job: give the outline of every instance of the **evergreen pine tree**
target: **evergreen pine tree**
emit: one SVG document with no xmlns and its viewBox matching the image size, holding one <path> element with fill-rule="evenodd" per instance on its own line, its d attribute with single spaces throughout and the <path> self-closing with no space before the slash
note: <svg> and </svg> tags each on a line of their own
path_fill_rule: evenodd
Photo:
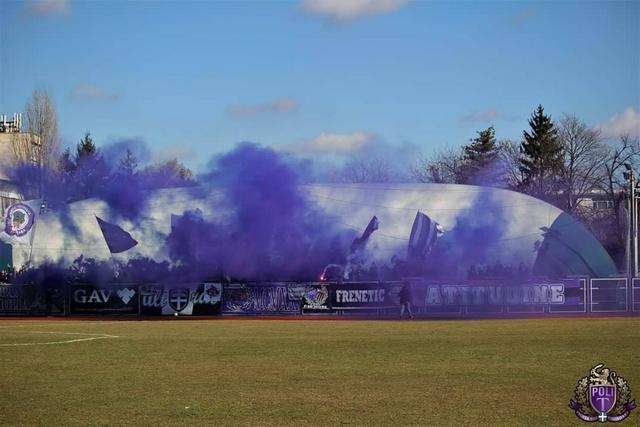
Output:
<svg viewBox="0 0 640 427">
<path fill-rule="evenodd" d="M 529 120 L 530 131 L 523 131 L 523 140 L 520 147 L 522 155 L 520 169 L 524 177 L 523 190 L 534 196 L 548 200 L 553 198 L 557 189 L 558 177 L 562 170 L 563 164 L 563 150 L 557 131 L 550 117 L 544 113 L 543 107 L 539 105 Z"/>
<path fill-rule="evenodd" d="M 110 168 L 101 152 L 94 143 L 89 132 L 86 132 L 85 135 L 76 146 L 75 161 L 75 168 L 73 176 L 73 181 L 74 185 L 69 189 L 71 200 L 77 200 L 99 196 L 104 189 L 106 184 L 111 178 L 111 173 Z"/>
<path fill-rule="evenodd" d="M 71 175 L 75 171 L 76 167 L 69 148 L 66 148 L 60 157 L 59 162 L 59 170 L 67 175 Z"/>
<path fill-rule="evenodd" d="M 478 136 L 470 140 L 470 143 L 464 147 L 464 155 L 462 171 L 462 182 L 472 184 L 496 184 L 496 174 L 492 170 L 498 158 L 498 152 L 495 134 L 495 130 L 492 126 L 484 130 L 477 132 Z"/>
<path fill-rule="evenodd" d="M 82 158 L 95 155 L 97 150 L 96 146 L 93 142 L 93 140 L 91 137 L 90 132 L 87 131 L 84 136 L 76 146 L 76 156 L 75 160 L 77 165 L 78 165 Z"/>
<path fill-rule="evenodd" d="M 119 168 L 120 172 L 125 176 L 130 177 L 136 175 L 137 171 L 138 163 L 136 158 L 133 154 L 131 150 L 127 147 L 126 156 L 120 159 Z"/>
</svg>

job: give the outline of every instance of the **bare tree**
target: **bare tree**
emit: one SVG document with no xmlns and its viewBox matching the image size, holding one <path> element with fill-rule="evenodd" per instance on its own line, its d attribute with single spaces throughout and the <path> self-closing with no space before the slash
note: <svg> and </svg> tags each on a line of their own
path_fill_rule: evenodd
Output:
<svg viewBox="0 0 640 427">
<path fill-rule="evenodd" d="M 342 182 L 351 183 L 384 183 L 392 181 L 394 177 L 391 165 L 386 160 L 375 157 L 362 157 L 348 160 L 338 172 L 338 180 Z"/>
<path fill-rule="evenodd" d="M 577 201 L 593 191 L 602 181 L 604 177 L 604 167 L 607 157 L 607 147 L 602 143 L 600 131 L 591 129 L 574 115 L 565 115 L 560 119 L 558 137 L 563 148 L 564 158 L 564 163 L 561 173 L 561 186 L 564 198 L 564 207 L 567 212 L 572 213 L 576 210 Z"/>
<path fill-rule="evenodd" d="M 522 155 L 520 149 L 520 143 L 514 141 L 509 139 L 503 139 L 498 142 L 498 149 L 499 159 L 502 164 L 502 168 L 504 173 L 504 183 L 507 188 L 517 190 L 521 189 L 524 182 L 525 177 L 520 167 Z"/>
<path fill-rule="evenodd" d="M 626 220 L 623 216 L 623 203 L 625 199 L 627 183 L 623 176 L 624 166 L 626 164 L 636 167 L 640 158 L 640 142 L 637 138 L 633 138 L 628 135 L 624 135 L 619 138 L 617 145 L 606 147 L 606 156 L 603 164 L 604 176 L 601 182 L 601 188 L 606 193 L 608 200 L 613 201 L 613 212 L 618 230 L 617 237 L 621 243 L 624 239 L 624 224 Z"/>
<path fill-rule="evenodd" d="M 433 153 L 431 157 L 419 157 L 411 169 L 411 174 L 415 181 L 423 183 L 460 183 L 462 178 L 462 171 L 464 163 L 464 155 L 461 149 L 446 149 L 448 150 L 437 151 Z"/>
<path fill-rule="evenodd" d="M 47 92 L 43 90 L 37 89 L 33 91 L 31 99 L 25 106 L 26 124 L 26 132 L 13 140 L 13 151 L 18 161 L 37 165 L 42 167 L 47 166 L 53 168 L 57 166 L 59 146 L 57 126 L 57 115 L 55 107 L 51 98 Z"/>
<path fill-rule="evenodd" d="M 152 188 L 165 188 L 185 186 L 190 186 L 195 184 L 192 171 L 175 158 L 170 160 L 149 165 L 139 173 L 144 180 L 146 185 Z"/>
<path fill-rule="evenodd" d="M 635 168 L 640 160 L 640 140 L 628 136 L 622 136 L 613 144 L 603 144 L 604 148 L 603 162 L 601 164 L 600 181 L 595 188 L 603 192 L 606 200 L 612 201 L 612 206 L 605 215 L 602 211 L 590 213 L 580 212 L 587 225 L 620 267 L 624 265 L 625 244 L 627 229 L 626 193 L 627 183 L 623 175 L 625 169 L 624 165 L 628 164 Z"/>
<path fill-rule="evenodd" d="M 640 141 L 628 135 L 624 135 L 619 138 L 617 145 L 606 147 L 606 157 L 603 165 L 604 171 L 604 176 L 602 188 L 608 195 L 610 200 L 614 200 L 614 207 L 617 212 L 619 207 L 624 197 L 624 191 L 626 187 L 626 183 L 622 175 L 625 163 L 636 167 L 640 159 Z"/>
</svg>

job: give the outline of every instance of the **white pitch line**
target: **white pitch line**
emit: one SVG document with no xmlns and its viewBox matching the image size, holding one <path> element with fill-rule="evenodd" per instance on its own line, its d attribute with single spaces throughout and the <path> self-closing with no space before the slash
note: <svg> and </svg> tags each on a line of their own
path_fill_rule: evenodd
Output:
<svg viewBox="0 0 640 427">
<path fill-rule="evenodd" d="M 80 338 L 62 341 L 41 342 L 21 343 L 4 343 L 0 344 L 0 347 L 34 346 L 35 345 L 46 345 L 63 344 L 80 342 L 97 340 L 102 339 L 119 338 L 119 336 L 104 334 L 87 333 L 67 332 L 43 331 L 18 331 L 24 333 L 45 334 L 68 335 L 94 335 L 86 338 Z"/>
<path fill-rule="evenodd" d="M 43 323 L 34 323 L 14 324 L 10 324 L 9 321 L 2 322 L 3 318 L 0 318 L 0 329 L 9 329 L 25 327 L 47 327 L 54 326 L 52 327 L 65 326 L 87 325 L 89 324 L 94 325 L 113 324 L 122 323 L 122 321 L 102 321 L 104 320 L 96 321 L 80 321 L 76 322 L 62 321 L 54 321 Z"/>
</svg>

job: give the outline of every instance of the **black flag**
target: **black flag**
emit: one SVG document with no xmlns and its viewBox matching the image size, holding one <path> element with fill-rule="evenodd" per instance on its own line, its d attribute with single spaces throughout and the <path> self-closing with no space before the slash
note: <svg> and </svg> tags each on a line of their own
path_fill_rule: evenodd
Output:
<svg viewBox="0 0 640 427">
<path fill-rule="evenodd" d="M 109 223 L 96 216 L 96 218 L 108 247 L 111 253 L 120 253 L 130 249 L 138 244 L 136 240 L 132 238 L 130 234 L 117 225 Z"/>
<path fill-rule="evenodd" d="M 352 253 L 365 247 L 366 244 L 371 234 L 379 228 L 379 221 L 376 216 L 373 216 L 366 228 L 361 237 L 354 239 L 351 246 L 351 251 Z"/>
</svg>

